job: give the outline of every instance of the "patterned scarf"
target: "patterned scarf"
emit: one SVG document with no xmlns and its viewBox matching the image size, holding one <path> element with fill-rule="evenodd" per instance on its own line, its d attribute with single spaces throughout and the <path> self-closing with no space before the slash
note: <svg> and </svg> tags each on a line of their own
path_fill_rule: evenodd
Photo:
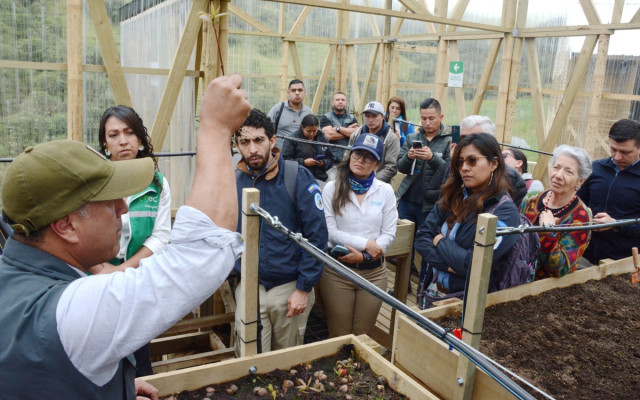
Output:
<svg viewBox="0 0 640 400">
<path fill-rule="evenodd" d="M 362 194 L 367 192 L 371 186 L 375 177 L 375 172 L 372 172 L 368 178 L 364 179 L 359 179 L 355 177 L 350 172 L 348 179 L 352 189 L 356 194 Z"/>
</svg>

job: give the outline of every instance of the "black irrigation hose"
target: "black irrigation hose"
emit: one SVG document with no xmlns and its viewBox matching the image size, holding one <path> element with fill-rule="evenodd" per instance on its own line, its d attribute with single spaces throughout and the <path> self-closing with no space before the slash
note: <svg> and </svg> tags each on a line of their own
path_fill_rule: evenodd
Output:
<svg viewBox="0 0 640 400">
<path fill-rule="evenodd" d="M 557 225 L 535 226 L 529 226 L 521 225 L 517 227 L 510 227 L 498 228 L 496 232 L 496 236 L 500 236 L 512 234 L 518 234 L 530 232 L 566 232 L 588 230 L 596 230 L 621 226 L 636 224 L 640 223 L 640 218 L 635 218 L 633 219 L 625 219 L 614 222 L 598 224 L 581 225 L 577 226 L 573 225 Z"/>
<path fill-rule="evenodd" d="M 541 154 L 552 156 L 554 154 L 546 152 L 518 146 L 498 142 L 500 143 L 497 144 L 504 146 L 521 150 L 531 152 L 535 152 Z M 422 125 L 418 123 L 414 123 L 410 121 L 407 121 L 396 118 L 389 118 L 395 122 L 400 123 L 404 123 L 416 126 L 421 127 Z"/>
<path fill-rule="evenodd" d="M 280 135 L 276 135 L 277 138 L 299 142 L 318 146 L 322 146 L 340 148 L 346 150 L 351 150 L 351 146 L 347 146 L 336 144 L 315 141 L 297 138 L 286 136 Z"/>
<path fill-rule="evenodd" d="M 439 338 L 465 356 L 479 368 L 519 399 L 535 400 L 536 399 L 503 373 L 485 355 L 458 339 L 447 330 L 421 315 L 354 272 L 343 265 L 312 244 L 299 233 L 293 232 L 280 223 L 277 217 L 273 217 L 254 202 L 250 206 L 251 211 L 256 213 L 266 222 L 275 229 L 284 234 L 314 257 L 343 277 L 351 281 L 377 298 L 390 305 L 395 309 L 401 312 L 432 334 Z"/>
</svg>

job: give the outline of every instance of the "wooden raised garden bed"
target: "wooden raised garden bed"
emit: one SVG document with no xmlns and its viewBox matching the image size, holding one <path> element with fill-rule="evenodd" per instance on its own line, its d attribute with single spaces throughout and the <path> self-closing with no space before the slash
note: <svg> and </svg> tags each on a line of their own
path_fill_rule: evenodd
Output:
<svg viewBox="0 0 640 400">
<path fill-rule="evenodd" d="M 343 345 L 352 344 L 355 348 L 361 360 L 367 363 L 374 373 L 384 376 L 392 389 L 411 399 L 439 399 L 408 375 L 396 367 L 366 344 L 367 336 L 346 335 L 341 337 L 297 347 L 231 360 L 227 360 L 217 363 L 157 374 L 144 378 L 158 389 L 160 397 L 165 397 L 185 390 L 192 391 L 207 386 L 235 380 L 248 375 L 250 368 L 255 367 L 258 375 L 272 371 L 276 369 L 287 370 L 298 364 L 312 362 L 316 359 L 332 355 L 338 352 Z"/>
<path fill-rule="evenodd" d="M 450 351 L 447 345 L 421 328 L 412 321 L 402 315 L 397 318 L 392 357 L 393 364 L 413 376 L 431 390 L 446 399 L 453 399 L 458 389 L 457 383 L 459 354 L 456 350 Z M 625 274 L 625 280 L 634 269 L 631 257 L 616 261 L 609 261 L 593 267 L 578 271 L 561 278 L 550 278 L 502 291 L 489 294 L 487 298 L 487 307 L 518 301 L 526 297 L 541 295 L 549 291 L 582 284 L 586 282 L 604 279 L 605 277 Z M 476 368 L 472 399 L 514 399 L 513 395 L 484 373 Z M 459 316 L 462 310 L 462 301 L 457 301 L 452 303 L 438 306 L 420 312 L 426 317 L 436 322 L 446 317 Z M 528 353 L 531 358 L 552 357 L 544 351 L 533 350 Z M 527 334 L 525 327 L 518 327 L 519 334 L 514 334 L 513 346 L 520 346 L 517 338 Z M 507 357 L 511 351 L 511 346 L 503 347 L 501 356 Z M 564 330 L 555 326 L 556 339 Z M 588 365 L 575 365 L 576 368 L 594 368 Z M 553 323 L 561 323 L 563 316 L 558 316 Z M 589 398 L 607 398 L 595 393 Z M 539 320 L 536 325 L 545 325 L 544 320 Z M 584 304 L 584 307 L 597 307 L 593 304 Z M 638 338 L 629 338 L 629 345 L 633 342 Z M 514 329 L 506 323 L 504 329 Z M 501 362 L 496 355 L 495 360 Z M 611 319 L 611 325 L 616 323 Z M 555 393 L 549 393 L 552 397 Z"/>
</svg>

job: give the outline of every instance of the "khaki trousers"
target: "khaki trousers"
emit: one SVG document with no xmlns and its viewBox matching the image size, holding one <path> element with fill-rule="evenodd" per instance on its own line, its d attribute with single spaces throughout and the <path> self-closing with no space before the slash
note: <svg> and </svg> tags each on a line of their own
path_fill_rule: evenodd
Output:
<svg viewBox="0 0 640 400">
<path fill-rule="evenodd" d="M 267 292 L 263 285 L 259 285 L 259 289 L 260 317 L 262 325 L 261 344 L 263 353 L 275 350 L 287 348 L 303 344 L 307 320 L 315 300 L 314 291 L 309 292 L 307 298 L 307 306 L 304 312 L 289 318 L 287 317 L 288 303 L 288 298 L 296 289 L 296 280 L 288 283 L 275 287 Z M 237 309 L 241 308 L 244 300 L 240 295 L 240 285 L 235 290 Z M 238 312 L 236 313 L 235 322 L 237 327 L 241 323 Z M 236 336 L 236 353 L 238 353 L 238 341 Z"/>
<path fill-rule="evenodd" d="M 319 292 L 322 298 L 327 316 L 327 321 L 330 338 L 352 333 L 356 335 L 365 334 L 374 326 L 381 306 L 382 301 L 339 275 L 325 266 L 318 286 Z M 384 264 L 377 268 L 369 270 L 352 270 L 385 292 L 387 288 L 387 273 Z"/>
</svg>

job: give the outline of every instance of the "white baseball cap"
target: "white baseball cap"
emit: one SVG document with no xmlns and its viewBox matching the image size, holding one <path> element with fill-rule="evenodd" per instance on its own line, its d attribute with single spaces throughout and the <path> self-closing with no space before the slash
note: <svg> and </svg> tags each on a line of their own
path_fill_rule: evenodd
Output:
<svg viewBox="0 0 640 400">
<path fill-rule="evenodd" d="M 369 102 L 365 107 L 363 114 L 366 113 L 377 113 L 383 115 L 385 114 L 384 109 L 382 105 L 378 102 L 372 101 L 374 102 Z"/>
</svg>

